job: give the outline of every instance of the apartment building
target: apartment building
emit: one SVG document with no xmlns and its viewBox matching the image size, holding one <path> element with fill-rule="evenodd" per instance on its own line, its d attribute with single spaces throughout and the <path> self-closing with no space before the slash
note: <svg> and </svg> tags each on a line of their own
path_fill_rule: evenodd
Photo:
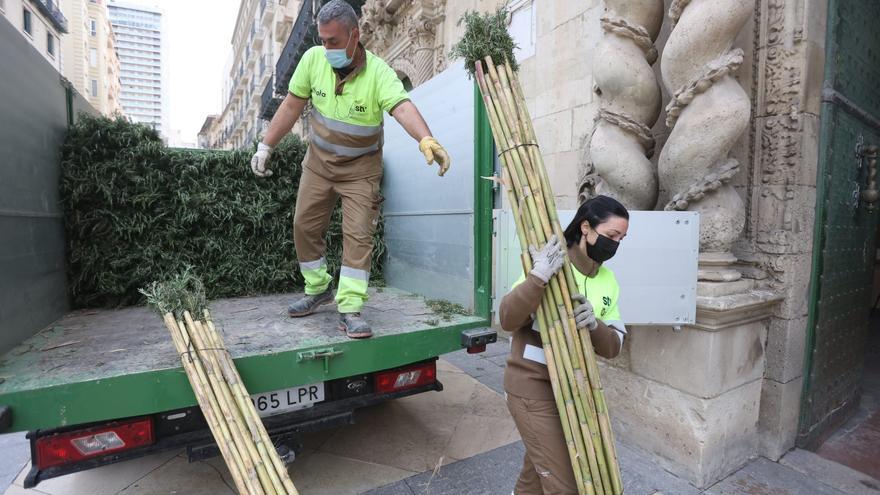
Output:
<svg viewBox="0 0 880 495">
<path fill-rule="evenodd" d="M 0 0 L 0 13 L 28 39 L 37 51 L 60 72 L 62 71 L 61 37 L 68 32 L 68 20 L 63 14 L 58 2 L 51 0 Z"/>
<path fill-rule="evenodd" d="M 116 43 L 116 50 L 120 64 L 120 80 L 121 84 L 120 97 L 124 115 L 133 121 L 149 124 L 159 131 L 163 138 L 169 136 L 167 112 L 167 85 L 164 76 L 166 72 L 163 44 L 163 27 L 162 12 L 157 8 L 148 7 L 111 0 L 108 4 L 111 24 Z"/>
<path fill-rule="evenodd" d="M 69 32 L 62 40 L 63 74 L 81 94 L 85 96 L 95 109 L 106 116 L 123 113 L 120 97 L 120 63 L 116 53 L 115 40 L 109 17 L 109 11 L 105 0 L 61 0 L 61 6 L 69 20 Z"/>
<path fill-rule="evenodd" d="M 222 112 L 203 131 L 208 147 L 230 149 L 248 146 L 262 133 L 264 122 L 261 118 L 261 101 L 265 92 L 273 90 L 275 67 L 289 36 L 303 0 L 241 0 L 231 44 L 232 48 L 224 73 L 225 82 L 222 97 Z"/>
</svg>

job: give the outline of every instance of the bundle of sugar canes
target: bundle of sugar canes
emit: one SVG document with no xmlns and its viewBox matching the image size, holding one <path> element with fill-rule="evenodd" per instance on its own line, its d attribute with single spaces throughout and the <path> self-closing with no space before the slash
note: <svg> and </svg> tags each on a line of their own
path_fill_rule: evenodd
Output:
<svg viewBox="0 0 880 495">
<path fill-rule="evenodd" d="M 278 455 L 241 379 L 231 357 L 213 323 L 205 304 L 204 292 L 200 281 L 189 273 L 185 273 L 165 283 L 155 283 L 147 290 L 142 290 L 151 305 L 161 313 L 201 409 L 239 493 L 250 495 L 274 494 L 281 495 L 299 495 Z M 192 314 L 201 315 L 201 320 Z"/>
<path fill-rule="evenodd" d="M 501 182 L 505 188 L 516 224 L 524 273 L 529 273 L 533 266 L 528 246 L 542 247 L 552 236 L 564 239 L 548 177 L 518 79 L 513 53 L 514 44 L 506 30 L 506 11 L 502 9 L 494 14 L 467 13 L 463 19 L 465 30 L 462 40 L 453 49 L 453 55 L 464 58 L 468 68 L 475 77 L 482 97 L 503 170 Z M 579 492 L 583 494 L 616 495 L 623 492 L 610 421 L 589 331 L 577 329 L 573 315 L 572 296 L 578 292 L 570 261 L 566 259 L 564 266 L 550 281 L 536 316 L 538 321 L 552 387 Z"/>
</svg>

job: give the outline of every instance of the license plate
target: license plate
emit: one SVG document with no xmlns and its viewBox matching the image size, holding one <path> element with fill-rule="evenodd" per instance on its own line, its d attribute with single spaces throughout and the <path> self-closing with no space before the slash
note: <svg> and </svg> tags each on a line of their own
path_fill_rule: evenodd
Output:
<svg viewBox="0 0 880 495">
<path fill-rule="evenodd" d="M 325 390 L 323 381 L 318 383 L 306 385 L 259 394 L 255 394 L 251 395 L 251 400 L 259 415 L 262 417 L 270 416 L 282 413 L 310 407 L 319 402 L 324 401 L 324 394 Z"/>
</svg>

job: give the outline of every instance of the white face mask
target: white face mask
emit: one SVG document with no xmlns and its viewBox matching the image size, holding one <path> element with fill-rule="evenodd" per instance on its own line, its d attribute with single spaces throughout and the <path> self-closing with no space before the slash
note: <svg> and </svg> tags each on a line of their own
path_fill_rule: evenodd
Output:
<svg viewBox="0 0 880 495">
<path fill-rule="evenodd" d="M 331 66 L 336 69 L 340 69 L 348 66 L 353 62 L 353 57 L 347 57 L 347 50 L 352 38 L 353 33 L 353 29 L 352 29 L 345 47 L 340 49 L 329 49 L 325 48 L 325 55 Z"/>
</svg>

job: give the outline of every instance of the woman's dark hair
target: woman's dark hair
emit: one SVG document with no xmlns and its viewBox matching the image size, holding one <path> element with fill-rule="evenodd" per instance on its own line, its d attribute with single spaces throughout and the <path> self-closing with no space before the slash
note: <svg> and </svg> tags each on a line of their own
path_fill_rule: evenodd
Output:
<svg viewBox="0 0 880 495">
<path fill-rule="evenodd" d="M 564 231 L 567 247 L 579 243 L 583 235 L 580 227 L 583 221 L 587 221 L 591 227 L 595 229 L 599 225 L 607 221 L 609 217 L 614 216 L 620 217 L 629 220 L 629 214 L 626 208 L 618 201 L 608 196 L 600 195 L 587 200 L 579 207 L 573 219 Z"/>
</svg>

